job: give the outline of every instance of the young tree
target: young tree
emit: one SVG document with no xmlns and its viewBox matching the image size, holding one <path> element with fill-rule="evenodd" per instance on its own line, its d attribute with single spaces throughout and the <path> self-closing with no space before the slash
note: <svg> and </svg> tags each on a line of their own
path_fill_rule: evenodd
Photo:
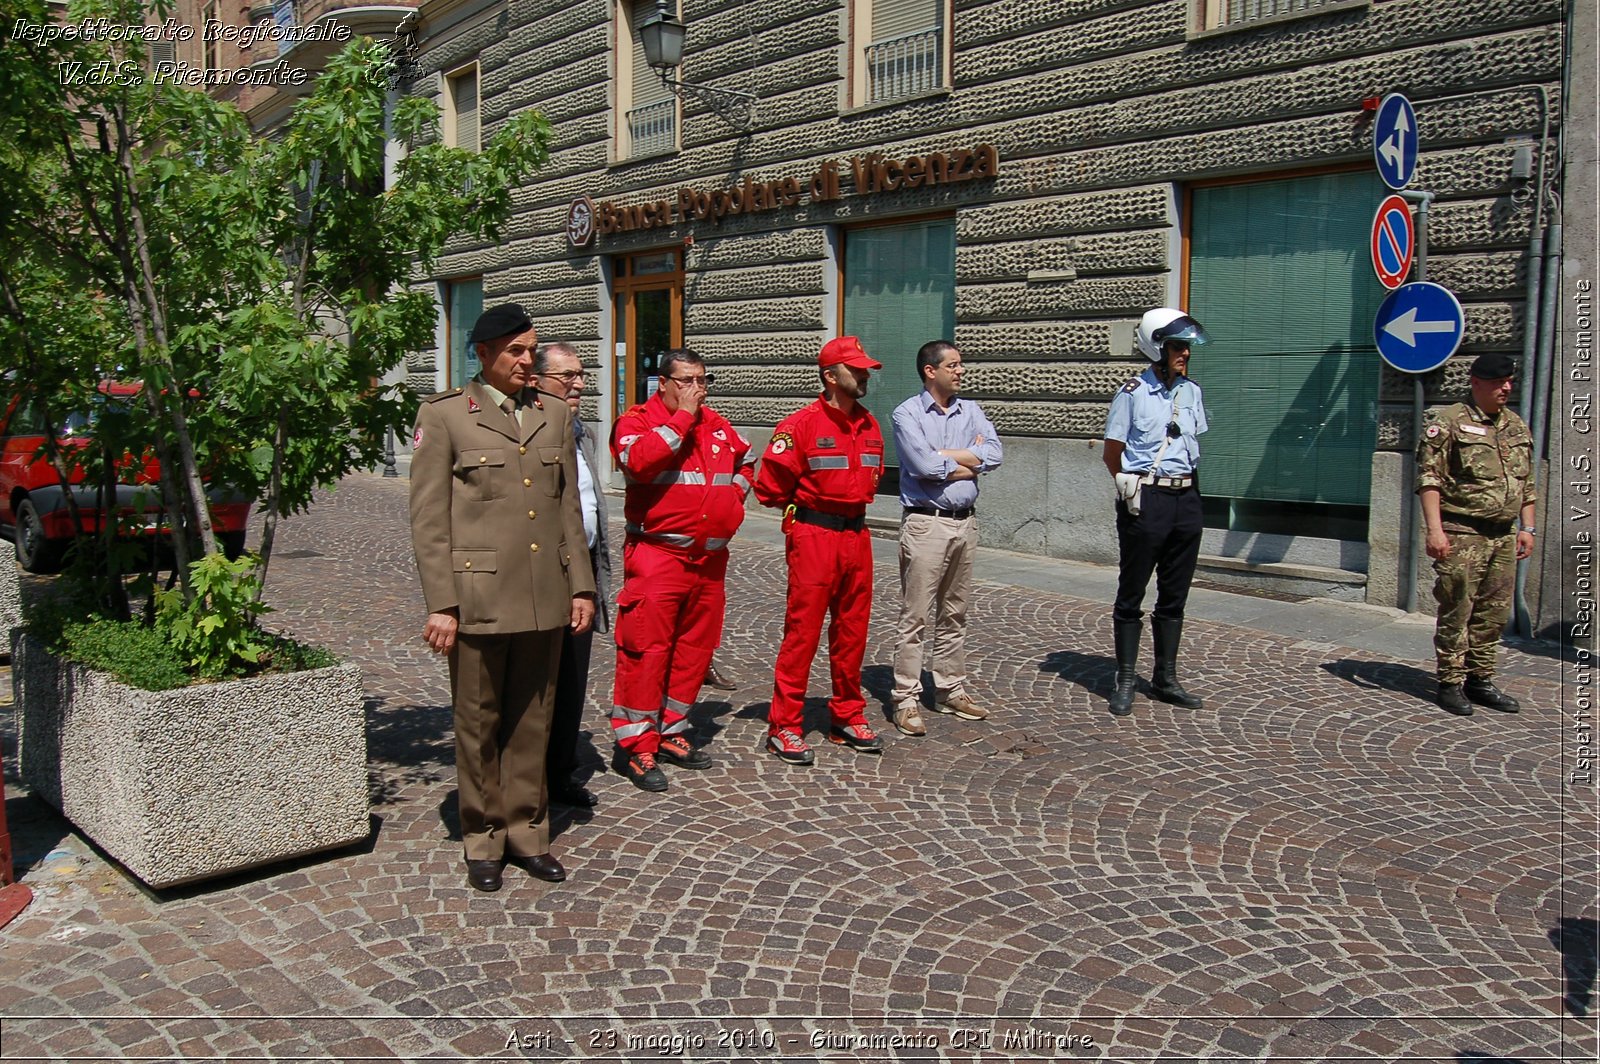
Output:
<svg viewBox="0 0 1600 1064">
<path fill-rule="evenodd" d="M 259 501 L 265 514 L 263 574 L 279 519 L 310 506 L 314 491 L 378 460 L 388 431 L 404 431 L 412 401 L 400 388 L 379 383 L 412 351 L 431 346 L 436 310 L 431 294 L 408 287 L 457 234 L 493 238 L 510 213 L 512 189 L 548 157 L 549 123 L 531 110 L 508 118 L 480 154 L 443 146 L 434 135 L 438 113 L 432 102 L 393 93 L 394 58 L 386 46 L 363 37 L 335 56 L 275 139 L 256 138 L 233 106 L 144 74 L 144 41 L 17 35 L 13 28 L 50 23 L 45 0 L 0 0 L 8 61 L 0 66 L 0 181 L 8 209 L 0 212 L 0 338 L 30 337 L 30 343 L 0 345 L 0 363 L 18 385 L 48 400 L 75 401 L 106 377 L 140 382 L 140 413 L 110 450 L 153 447 L 161 462 L 162 493 L 186 595 L 190 561 L 218 549 L 208 513 L 206 480 Z M 115 26 L 145 23 L 147 0 L 77 0 L 68 20 L 102 16 Z M 97 321 L 102 344 L 55 345 L 64 321 Z M 386 129 L 410 148 L 385 187 Z"/>
</svg>

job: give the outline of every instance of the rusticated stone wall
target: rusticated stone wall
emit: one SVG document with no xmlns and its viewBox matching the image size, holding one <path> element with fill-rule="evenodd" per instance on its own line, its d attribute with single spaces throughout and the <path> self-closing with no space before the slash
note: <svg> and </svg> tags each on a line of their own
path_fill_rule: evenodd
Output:
<svg viewBox="0 0 1600 1064">
<path fill-rule="evenodd" d="M 1179 300 L 1182 268 L 1178 207 L 1185 182 L 1371 164 L 1371 122 L 1362 98 L 1403 90 L 1416 106 L 1422 142 L 1415 188 L 1432 190 L 1430 275 L 1459 294 L 1469 319 L 1461 355 L 1426 380 L 1429 402 L 1451 401 L 1465 392 L 1465 364 L 1483 350 L 1521 351 L 1531 198 L 1511 177 L 1518 147 L 1538 151 L 1542 121 L 1558 129 L 1562 3 L 1558 0 L 1389 0 L 1231 31 L 1194 35 L 1192 0 L 955 0 L 951 90 L 885 106 L 855 107 L 849 97 L 850 19 L 846 0 L 802 0 L 777 6 L 733 0 L 681 0 L 688 33 L 684 79 L 758 95 L 754 131 L 741 136 L 698 100 L 684 101 L 680 151 L 639 160 L 615 159 L 611 86 L 615 30 L 607 0 L 510 0 L 477 28 L 421 55 L 427 70 L 446 70 L 477 55 L 482 63 L 485 135 L 513 112 L 538 106 L 556 125 L 549 166 L 515 197 L 516 220 L 499 246 L 459 244 L 444 259 L 440 276 L 483 270 L 486 302 L 515 297 L 533 307 L 544 335 L 569 339 L 610 380 L 606 298 L 599 263 L 604 256 L 686 242 L 685 338 L 714 364 L 717 407 L 743 425 L 769 426 L 815 390 L 809 362 L 835 315 L 826 227 L 943 212 L 957 218 L 956 338 L 971 366 L 967 384 L 1009 441 L 1037 436 L 1027 467 L 1000 474 L 1077 485 L 1094 479 L 1105 406 L 1115 388 L 1143 363 L 1128 347 L 1129 323 L 1148 306 Z M 628 205 L 789 175 L 807 181 L 819 160 L 876 151 L 895 157 L 993 143 L 1002 159 L 998 179 L 854 196 L 833 201 L 605 238 L 589 252 L 570 251 L 562 238 L 568 204 L 578 194 Z M 1066 556 L 1105 557 L 1105 542 L 1088 545 L 1083 529 L 1110 521 L 1096 492 L 990 492 L 1016 511 L 986 525 L 1004 544 Z M 1412 381 L 1385 370 L 1378 419 L 1379 450 L 1410 449 Z M 1392 493 L 1371 503 L 1390 516 L 1410 503 Z M 1029 513 L 1044 500 L 1071 512 Z"/>
</svg>

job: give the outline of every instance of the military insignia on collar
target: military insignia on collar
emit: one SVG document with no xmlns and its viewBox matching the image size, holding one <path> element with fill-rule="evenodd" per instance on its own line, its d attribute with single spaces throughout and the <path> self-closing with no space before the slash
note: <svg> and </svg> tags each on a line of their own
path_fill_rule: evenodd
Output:
<svg viewBox="0 0 1600 1064">
<path fill-rule="evenodd" d="M 413 443 L 414 448 L 420 445 L 423 439 L 423 429 L 419 426 L 414 430 Z"/>
<path fill-rule="evenodd" d="M 787 432 L 778 432 L 772 438 L 769 447 L 770 454 L 781 455 L 793 446 L 794 442 L 793 437 Z"/>
<path fill-rule="evenodd" d="M 1440 427 L 1436 424 L 1430 424 L 1425 431 L 1425 435 L 1430 439 L 1435 438 L 1440 434 Z"/>
<path fill-rule="evenodd" d="M 467 410 L 470 414 L 477 412 L 482 408 L 473 397 L 468 396 L 467 403 Z"/>
<path fill-rule="evenodd" d="M 824 448 L 832 448 L 837 446 L 836 438 L 830 436 L 826 437 L 818 437 L 816 441 L 816 446 Z"/>
<path fill-rule="evenodd" d="M 1123 386 L 1121 390 L 1125 392 L 1131 393 L 1137 390 L 1141 382 L 1138 376 L 1127 381 Z"/>
</svg>

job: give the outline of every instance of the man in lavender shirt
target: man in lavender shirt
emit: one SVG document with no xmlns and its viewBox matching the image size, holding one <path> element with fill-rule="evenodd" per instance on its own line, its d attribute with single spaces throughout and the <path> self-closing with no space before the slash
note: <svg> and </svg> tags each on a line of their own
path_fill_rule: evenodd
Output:
<svg viewBox="0 0 1600 1064">
<path fill-rule="evenodd" d="M 977 477 L 1002 465 L 1002 447 L 994 428 L 975 402 L 958 398 L 963 370 L 961 352 L 950 341 L 936 340 L 922 346 L 916 360 L 925 390 L 901 403 L 893 413 L 894 438 L 900 464 L 900 493 L 903 509 L 899 546 L 902 600 L 894 667 L 893 722 L 902 735 L 926 735 L 921 706 L 924 642 L 931 615 L 935 622 L 930 666 L 935 690 L 934 708 L 967 720 L 985 720 L 989 711 L 974 701 L 966 689 L 965 633 L 973 560 L 979 537 L 974 508 L 978 493 Z"/>
</svg>

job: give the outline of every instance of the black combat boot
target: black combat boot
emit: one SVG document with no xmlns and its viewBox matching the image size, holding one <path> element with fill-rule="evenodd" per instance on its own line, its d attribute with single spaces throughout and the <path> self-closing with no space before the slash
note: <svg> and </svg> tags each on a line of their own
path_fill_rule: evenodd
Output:
<svg viewBox="0 0 1600 1064">
<path fill-rule="evenodd" d="M 1463 690 L 1463 685 L 1459 683 L 1441 683 L 1438 686 L 1436 701 L 1439 706 L 1452 714 L 1462 716 L 1471 716 L 1474 711 Z"/>
<path fill-rule="evenodd" d="M 1108 698 L 1108 708 L 1113 715 L 1124 716 L 1131 714 L 1136 684 L 1136 665 L 1142 634 L 1142 624 L 1139 620 L 1125 621 L 1114 621 L 1114 634 L 1117 668 L 1114 690 Z"/>
<path fill-rule="evenodd" d="M 1509 713 L 1519 713 L 1520 705 L 1516 699 L 1499 690 L 1489 677 L 1483 677 L 1468 675 L 1464 687 L 1464 695 L 1469 701 L 1500 712 Z"/>
<path fill-rule="evenodd" d="M 1199 709 L 1203 707 L 1203 700 L 1186 692 L 1177 680 L 1176 661 L 1183 623 L 1181 619 L 1167 619 L 1153 618 L 1153 628 L 1155 652 L 1155 662 L 1152 680 L 1152 694 L 1158 699 L 1187 709 Z"/>
</svg>

